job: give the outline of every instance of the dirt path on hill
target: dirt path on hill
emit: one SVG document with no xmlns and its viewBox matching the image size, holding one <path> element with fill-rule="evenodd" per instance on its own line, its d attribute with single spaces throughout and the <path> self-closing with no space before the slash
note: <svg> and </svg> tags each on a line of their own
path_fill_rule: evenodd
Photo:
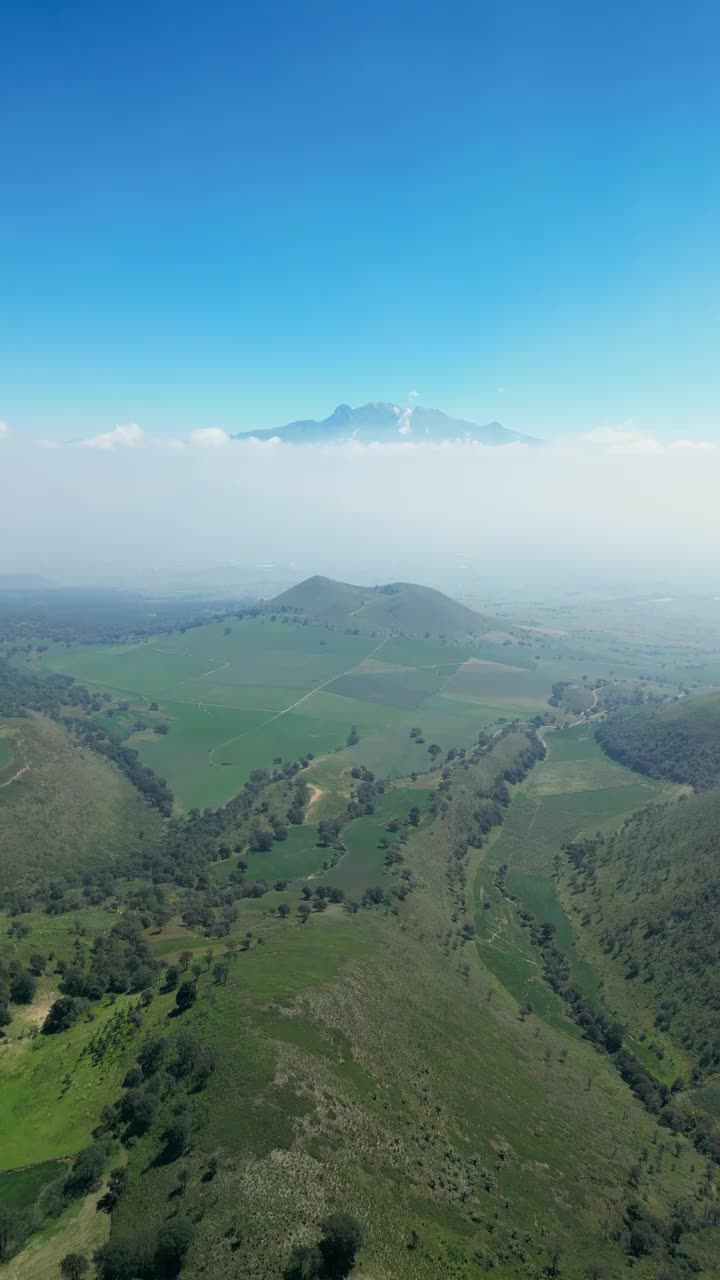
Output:
<svg viewBox="0 0 720 1280">
<path fill-rule="evenodd" d="M 323 789 L 311 783 L 306 783 L 311 793 L 310 799 L 307 806 L 305 814 L 304 821 L 306 823 L 312 820 L 312 815 L 325 793 Z"/>
<path fill-rule="evenodd" d="M 8 779 L 0 784 L 0 790 L 8 787 L 32 769 L 28 761 L 25 752 L 25 745 L 22 739 L 18 739 L 13 745 L 17 750 L 19 756 L 23 761 L 22 766 Z"/>
</svg>

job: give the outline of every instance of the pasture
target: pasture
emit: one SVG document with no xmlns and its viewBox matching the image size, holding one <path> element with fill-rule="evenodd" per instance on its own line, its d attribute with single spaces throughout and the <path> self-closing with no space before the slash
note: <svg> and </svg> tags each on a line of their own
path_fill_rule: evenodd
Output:
<svg viewBox="0 0 720 1280">
<path fill-rule="evenodd" d="M 324 759 L 339 753 L 351 763 L 361 762 L 383 776 L 401 776 L 430 769 L 429 745 L 438 744 L 443 751 L 470 745 L 483 727 L 501 719 L 528 716 L 545 709 L 554 673 L 537 667 L 533 659 L 497 644 L 462 646 L 380 634 L 360 635 L 261 617 L 204 626 L 146 641 L 122 645 L 53 645 L 36 661 L 46 668 L 73 676 L 93 691 L 111 694 L 114 702 L 97 714 L 103 724 L 138 750 L 142 761 L 166 779 L 174 792 L 178 811 L 220 805 L 236 794 L 253 769 L 312 753 Z M 421 728 L 420 740 L 409 736 L 412 727 Z M 347 746 L 353 728 L 359 741 Z"/>
</svg>

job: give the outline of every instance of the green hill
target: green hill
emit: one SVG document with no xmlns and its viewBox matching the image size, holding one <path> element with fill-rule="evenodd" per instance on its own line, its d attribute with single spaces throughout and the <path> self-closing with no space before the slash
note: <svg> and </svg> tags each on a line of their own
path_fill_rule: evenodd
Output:
<svg viewBox="0 0 720 1280">
<path fill-rule="evenodd" d="M 100 869 L 141 839 L 151 839 L 159 827 L 158 816 L 127 779 L 110 761 L 79 744 L 61 724 L 35 713 L 24 718 L 0 720 L 0 892 L 19 886 L 31 885 L 44 878 Z"/>
<path fill-rule="evenodd" d="M 401 582 L 371 587 L 361 587 L 337 581 L 318 575 L 309 578 L 272 599 L 266 606 L 268 611 L 299 614 L 311 621 L 347 627 L 365 632 L 370 630 L 389 631 L 415 636 L 442 637 L 452 640 L 464 639 L 470 636 L 479 637 L 492 628 L 493 622 L 441 592 L 425 586 Z"/>
<path fill-rule="evenodd" d="M 644 705 L 622 709 L 597 725 L 596 735 L 598 741 L 610 757 L 642 773 L 691 785 L 700 790 L 720 784 L 720 693 L 694 695 L 658 708 Z"/>
<path fill-rule="evenodd" d="M 649 1013 L 651 1029 L 668 1035 L 671 1042 L 689 1055 L 688 1061 L 700 1077 L 720 1069 L 720 862 L 718 858 L 718 831 L 720 827 L 720 788 L 664 805 L 653 806 L 635 813 L 616 834 L 577 842 L 568 846 L 567 902 L 582 921 L 580 935 L 605 979 L 609 998 L 619 1015 L 632 1024 L 643 1023 L 643 1012 Z"/>
</svg>

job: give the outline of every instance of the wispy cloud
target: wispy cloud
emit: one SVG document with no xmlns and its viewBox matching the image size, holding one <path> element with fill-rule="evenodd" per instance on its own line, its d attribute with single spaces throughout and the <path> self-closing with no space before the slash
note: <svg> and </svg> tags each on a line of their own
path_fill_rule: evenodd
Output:
<svg viewBox="0 0 720 1280">
<path fill-rule="evenodd" d="M 9 433 L 10 429 L 8 425 L 5 421 L 0 420 L 0 439 L 6 437 Z"/>
<path fill-rule="evenodd" d="M 232 442 L 230 437 L 223 429 L 216 427 L 210 427 L 197 430 L 191 433 L 190 442 L 194 446 L 214 448 L 224 447 Z"/>
<path fill-rule="evenodd" d="M 133 448 L 141 444 L 144 438 L 144 433 L 141 427 L 135 423 L 126 425 L 117 425 L 113 430 L 82 439 L 78 443 L 83 447 L 102 450 L 112 450 L 116 448 Z"/>
<path fill-rule="evenodd" d="M 411 390 L 409 393 L 409 398 L 416 398 L 420 396 L 420 395 L 419 391 L 415 390 Z"/>
<path fill-rule="evenodd" d="M 604 427 L 593 430 L 580 438 L 580 442 L 599 448 L 610 454 L 614 454 L 661 457 L 666 456 L 676 457 L 682 454 L 720 454 L 720 445 L 710 441 L 696 441 L 683 438 L 671 440 L 663 440 L 646 433 L 633 429 L 631 424 L 619 427 Z"/>
</svg>

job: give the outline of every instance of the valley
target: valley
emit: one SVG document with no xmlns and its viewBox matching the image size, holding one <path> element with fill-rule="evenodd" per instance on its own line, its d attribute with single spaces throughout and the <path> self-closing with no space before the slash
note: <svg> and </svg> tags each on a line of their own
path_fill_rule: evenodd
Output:
<svg viewBox="0 0 720 1280">
<path fill-rule="evenodd" d="M 534 634 L 517 620 L 480 615 L 473 635 L 463 614 L 413 588 L 400 616 L 383 613 L 390 595 L 364 593 L 378 612 L 353 628 L 357 589 L 313 579 L 265 607 L 138 640 L 7 642 L 0 664 L 2 701 L 0 828 L 5 834 L 1 869 L 0 966 L 6 1011 L 0 1044 L 0 1239 L 8 1278 L 53 1275 L 76 1237 L 101 1280 L 159 1276 L 313 1277 L 312 1247 L 330 1214 L 350 1215 L 359 1233 L 348 1270 L 374 1277 L 597 1277 L 715 1275 L 720 1236 L 716 1056 L 703 976 L 713 972 L 714 790 L 699 794 L 658 751 L 637 770 L 612 747 L 629 720 L 681 717 L 704 783 L 712 692 L 682 693 L 685 657 L 667 647 L 651 667 L 632 645 L 564 635 Z M 678 948 L 688 916 L 704 922 L 707 955 L 696 969 Z M 668 993 L 676 963 L 689 978 Z"/>
</svg>

